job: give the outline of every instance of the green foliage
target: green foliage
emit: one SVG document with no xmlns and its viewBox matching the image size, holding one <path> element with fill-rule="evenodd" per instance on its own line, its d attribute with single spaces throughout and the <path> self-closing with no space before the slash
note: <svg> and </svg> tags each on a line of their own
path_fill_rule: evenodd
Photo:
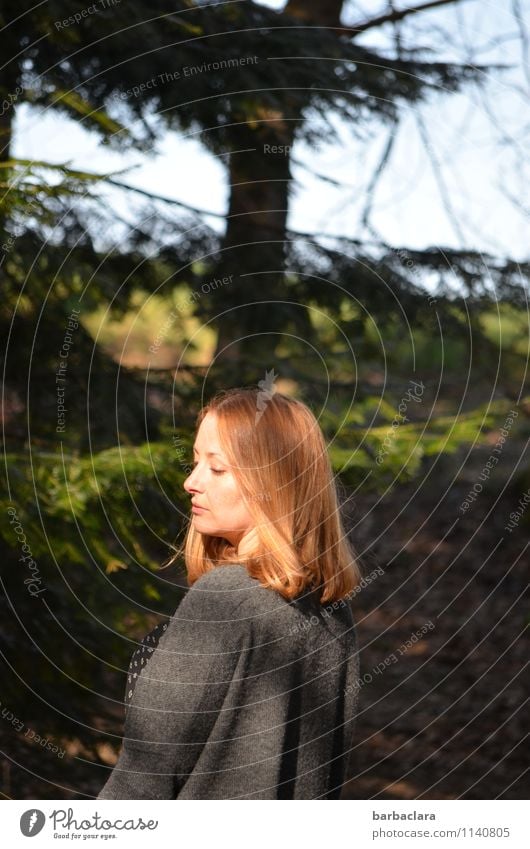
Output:
<svg viewBox="0 0 530 849">
<path fill-rule="evenodd" d="M 9 472 L 11 499 L 0 504 L 6 510 L 10 503 L 16 505 L 21 521 L 31 534 L 33 553 L 39 557 L 54 555 L 59 563 L 65 560 L 105 572 L 110 565 L 122 560 L 124 569 L 156 570 L 157 559 L 153 554 L 170 532 L 168 522 L 174 535 L 180 523 L 177 519 L 179 507 L 186 514 L 187 499 L 181 491 L 185 475 L 183 461 L 170 443 L 153 443 L 133 447 L 114 447 L 89 456 L 59 452 L 32 451 L 31 457 L 25 454 L 6 454 L 6 461 Z M 9 527 L 4 515 L 2 531 L 5 541 L 9 543 Z M 90 552 L 98 555 L 91 559 Z"/>
<path fill-rule="evenodd" d="M 95 712 L 104 717 L 112 707 L 112 699 L 122 699 L 127 663 L 134 646 L 130 638 L 144 634 L 158 614 L 172 615 L 182 594 L 175 582 L 175 569 L 160 569 L 171 552 L 170 545 L 182 533 L 189 506 L 182 487 L 184 477 L 183 460 L 170 441 L 133 447 L 119 447 L 99 452 L 91 457 L 34 450 L 30 454 L 9 454 L 6 459 L 10 497 L 0 501 L 0 529 L 5 551 L 0 572 L 4 590 L 0 604 L 2 619 L 9 631 L 5 656 L 24 681 L 38 683 L 36 692 L 29 692 L 17 677 L 5 678 L 2 701 L 25 717 L 36 715 L 59 735 L 77 735 L 90 747 L 94 742 L 91 730 Z M 28 544 L 37 572 L 21 560 L 23 543 Z M 24 580 L 36 576 L 41 593 L 33 596 Z M 96 694 L 108 694 L 108 705 Z M 85 687 L 95 695 L 87 701 Z"/>
<path fill-rule="evenodd" d="M 344 416 L 326 417 L 328 427 L 334 417 L 336 428 L 329 450 L 334 471 L 347 483 L 381 491 L 392 485 L 414 479 L 423 470 L 423 459 L 432 456 L 455 453 L 461 446 L 483 445 L 488 441 L 488 430 L 496 425 L 501 427 L 510 406 L 507 402 L 493 402 L 466 413 L 450 416 L 439 416 L 411 423 L 405 422 L 398 412 L 398 407 L 372 398 L 356 406 L 356 413 Z M 359 426 L 360 407 L 364 408 L 366 417 L 371 418 L 374 403 L 377 402 L 378 417 L 386 423 L 368 427 Z M 409 407 L 407 417 L 411 414 Z"/>
<path fill-rule="evenodd" d="M 55 223 L 58 210 L 53 201 L 59 199 L 64 203 L 72 203 L 74 199 L 95 200 L 98 196 L 94 191 L 99 184 L 111 175 L 102 175 L 73 169 L 64 164 L 56 164 L 43 161 L 11 158 L 0 163 L 0 189 L 3 194 L 1 205 L 3 218 L 10 221 L 11 227 L 28 223 L 28 219 L 43 226 Z"/>
<path fill-rule="evenodd" d="M 528 354 L 529 347 L 529 316 L 528 309 L 518 307 L 510 303 L 500 303 L 490 307 L 486 307 L 481 314 L 480 321 L 487 338 L 502 350 L 514 352 L 525 358 Z"/>
</svg>

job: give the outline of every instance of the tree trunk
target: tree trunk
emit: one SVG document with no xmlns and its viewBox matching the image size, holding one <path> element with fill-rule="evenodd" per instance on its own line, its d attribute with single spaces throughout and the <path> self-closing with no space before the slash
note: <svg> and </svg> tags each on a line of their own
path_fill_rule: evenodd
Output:
<svg viewBox="0 0 530 849">
<path fill-rule="evenodd" d="M 20 97 L 21 91 L 20 82 L 21 78 L 18 66 L 15 62 L 10 62 L 3 68 L 0 84 L 0 163 L 8 162 L 11 156 L 12 137 L 16 102 Z M 0 190 L 0 195 L 6 197 L 8 193 L 6 186 L 11 178 L 11 170 L 6 168 L 0 168 L 0 182 L 3 186 Z M 7 218 L 4 205 L 0 202 L 0 244 L 4 244 L 5 238 L 5 226 Z M 5 252 L 3 249 L 0 258 L 0 264 L 5 260 Z"/>
<path fill-rule="evenodd" d="M 297 128 L 303 117 L 304 104 L 297 100 L 296 106 L 289 107 L 289 93 L 283 113 L 274 112 L 265 106 L 253 109 L 257 119 L 240 114 L 234 116 L 229 164 L 230 198 L 219 272 L 224 276 L 233 275 L 232 283 L 223 292 L 223 303 L 215 302 L 215 326 L 218 332 L 216 358 L 234 368 L 232 378 L 236 382 L 245 376 L 245 366 L 257 365 L 262 356 L 270 356 L 271 349 L 278 340 L 276 334 L 291 327 L 291 331 L 308 327 L 308 319 L 301 308 L 273 302 L 289 300 L 284 276 L 285 268 L 286 228 L 291 176 L 290 162 Z M 300 0 L 289 0 L 283 13 L 306 24 L 330 27 L 339 26 L 344 0 L 314 0 L 309 4 Z"/>
</svg>

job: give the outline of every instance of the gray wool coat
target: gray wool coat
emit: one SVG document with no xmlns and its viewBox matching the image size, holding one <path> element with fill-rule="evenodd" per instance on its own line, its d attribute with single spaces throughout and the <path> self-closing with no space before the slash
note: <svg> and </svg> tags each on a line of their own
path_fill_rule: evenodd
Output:
<svg viewBox="0 0 530 849">
<path fill-rule="evenodd" d="M 104 799 L 338 799 L 345 780 L 352 740 L 359 690 L 359 663 L 354 621 L 348 603 L 321 606 L 314 593 L 289 601 L 251 577 L 241 563 L 218 566 L 196 581 L 177 608 L 157 646 L 138 676 L 126 718 L 122 746 L 118 761 L 97 798 Z"/>
</svg>

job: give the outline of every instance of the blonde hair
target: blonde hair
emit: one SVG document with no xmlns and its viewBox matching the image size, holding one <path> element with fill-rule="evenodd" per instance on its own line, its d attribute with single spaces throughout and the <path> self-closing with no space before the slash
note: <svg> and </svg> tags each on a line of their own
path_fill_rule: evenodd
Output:
<svg viewBox="0 0 530 849">
<path fill-rule="evenodd" d="M 339 511 L 338 496 L 323 434 L 311 410 L 304 404 L 279 392 L 269 393 L 264 404 L 258 388 L 239 388 L 220 391 L 200 412 L 197 419 L 197 430 L 207 413 L 215 414 L 221 444 L 254 523 L 258 545 L 251 553 L 241 554 L 224 538 L 202 534 L 196 531 L 190 518 L 184 541 L 168 565 L 184 554 L 189 586 L 217 565 L 236 562 L 244 564 L 250 576 L 258 579 L 262 586 L 272 588 L 289 600 L 307 591 L 319 590 L 321 604 L 342 599 L 358 586 L 361 576 L 353 547 L 347 538 Z"/>
</svg>

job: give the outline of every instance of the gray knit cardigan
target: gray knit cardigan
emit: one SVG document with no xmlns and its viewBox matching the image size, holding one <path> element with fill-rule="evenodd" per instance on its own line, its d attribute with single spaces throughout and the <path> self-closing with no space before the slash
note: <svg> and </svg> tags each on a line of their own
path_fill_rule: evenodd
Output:
<svg viewBox="0 0 530 849">
<path fill-rule="evenodd" d="M 195 582 L 183 599 L 148 662 L 139 675 L 125 721 L 124 737 L 119 758 L 98 798 L 105 799 L 338 799 L 345 780 L 357 708 L 359 672 L 357 643 L 352 613 L 347 601 L 322 607 L 314 593 L 289 601 L 249 576 L 242 564 L 226 564 L 213 569 Z"/>
</svg>

